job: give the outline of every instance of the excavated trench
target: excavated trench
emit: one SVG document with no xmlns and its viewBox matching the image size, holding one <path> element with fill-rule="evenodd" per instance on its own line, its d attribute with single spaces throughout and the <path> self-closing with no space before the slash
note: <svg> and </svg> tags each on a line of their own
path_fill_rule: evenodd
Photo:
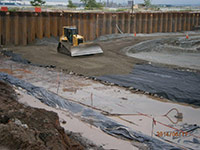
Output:
<svg viewBox="0 0 200 150">
<path fill-rule="evenodd" d="M 2 80 L 18 87 L 22 88 L 26 90 L 28 94 L 32 95 L 42 102 L 49 106 L 56 108 L 64 109 L 68 110 L 74 114 L 81 114 L 82 118 L 84 118 L 84 120 L 89 122 L 93 125 L 99 128 L 105 132 L 111 135 L 118 137 L 125 138 L 131 140 L 133 140 L 147 144 L 149 148 L 154 149 L 172 149 L 176 148 L 178 150 L 179 148 L 166 143 L 159 140 L 143 134 L 139 132 L 132 130 L 129 128 L 123 125 L 118 123 L 111 119 L 110 119 L 103 115 L 89 108 L 84 107 L 80 105 L 69 101 L 53 93 L 48 91 L 43 88 L 35 86 L 29 83 L 4 73 L 0 73 L 0 80 Z"/>
<path fill-rule="evenodd" d="M 81 117 L 81 120 L 93 125 L 108 134 L 122 138 L 131 139 L 131 141 L 138 141 L 147 144 L 149 148 L 156 149 L 172 149 L 171 145 L 167 144 L 166 140 L 172 142 L 175 147 L 185 147 L 190 148 L 199 147 L 198 141 L 199 131 L 199 123 L 198 119 L 199 109 L 195 109 L 188 106 L 183 106 L 175 103 L 171 103 L 168 101 L 163 101 L 159 99 L 154 99 L 142 94 L 135 94 L 128 91 L 126 89 L 111 85 L 104 85 L 98 82 L 82 77 L 66 74 L 55 70 L 51 68 L 40 67 L 27 64 L 26 65 L 13 62 L 8 60 L 6 61 L 1 60 L 0 72 L 6 72 L 0 74 L 0 79 L 23 89 L 28 93 L 45 104 L 56 109 L 69 111 L 76 116 Z M 174 129 L 179 130 L 182 128 L 192 134 L 192 136 L 184 137 L 180 137 L 176 139 L 165 139 L 168 137 L 157 137 L 156 133 L 166 131 L 173 132 Z M 183 119 L 178 119 L 175 117 L 176 111 L 171 112 L 168 117 L 163 115 L 172 108 L 175 108 L 182 113 Z M 153 117 L 156 121 L 156 125 L 154 128 L 154 132 L 152 129 L 152 121 Z M 191 145 L 184 144 L 189 141 Z M 150 134 L 153 131 L 153 135 Z M 166 118 L 170 117 L 170 119 Z"/>
<path fill-rule="evenodd" d="M 106 71 L 106 73 L 97 72 L 97 75 L 90 72 L 90 76 L 95 76 L 97 79 L 112 83 L 132 89 L 135 91 L 140 90 L 169 99 L 173 101 L 182 102 L 198 106 L 200 106 L 200 93 L 198 89 L 200 89 L 199 58 L 199 37 L 192 37 L 191 39 L 177 38 L 149 40 L 140 43 L 140 42 L 123 50 L 127 55 L 132 57 L 127 57 L 129 64 L 134 62 L 134 68 L 130 73 L 117 71 L 118 75 L 110 73 L 113 71 Z M 129 139 L 133 139 L 141 142 L 145 142 L 150 148 L 156 149 L 157 147 L 170 149 L 172 147 L 154 139 L 148 136 L 138 133 L 131 129 L 127 128 L 124 124 L 120 124 L 117 119 L 112 117 L 105 117 L 104 115 L 97 113 L 92 110 L 71 102 L 65 101 L 60 97 L 50 92 L 50 93 L 44 89 L 25 82 L 4 74 L 1 74 L 1 78 L 17 86 L 19 86 L 27 90 L 29 94 L 33 95 L 46 104 L 53 107 L 57 107 L 65 109 L 69 109 L 72 113 L 79 113 L 88 122 L 90 122 L 97 127 L 99 127 L 105 132 L 109 134 Z M 172 139 L 173 142 L 184 145 L 188 142 L 190 143 L 188 147 L 192 148 L 199 147 L 198 138 L 191 137 L 191 139 L 185 138 Z M 103 65 L 98 59 L 106 57 L 109 53 L 110 61 L 115 62 L 110 58 L 114 55 L 105 51 L 104 56 L 94 56 L 93 62 L 88 62 L 86 57 L 79 59 L 89 64 L 94 62 L 97 66 Z M 75 92 L 74 97 L 79 99 L 79 94 L 83 94 L 79 88 L 74 89 L 74 87 L 69 89 L 63 89 L 64 92 Z M 19 59 L 15 60 L 15 54 L 7 54 L 15 61 L 21 62 L 25 64 L 30 64 L 29 60 L 25 60 L 17 56 Z M 47 66 L 43 63 L 45 67 L 53 68 L 57 65 L 54 63 L 47 63 Z M 143 64 L 137 64 L 134 58 L 144 59 Z M 199 134 L 199 126 L 193 124 L 192 128 L 197 126 L 198 130 L 195 129 L 194 134 L 198 136 Z M 118 51 L 113 53 L 121 56 L 120 59 L 124 59 L 127 58 Z M 70 65 L 76 68 L 82 62 L 76 61 L 76 65 L 74 66 L 75 63 L 70 63 Z M 110 107 L 108 112 L 111 111 L 118 110 L 125 111 L 122 109 L 118 109 Z M 128 119 L 129 124 L 133 118 L 123 116 L 123 119 Z M 170 60 L 171 64 L 164 61 L 167 55 Z M 80 102 L 88 106 L 88 102 L 84 102 L 84 100 L 80 98 Z M 143 107 L 138 105 L 137 109 L 141 111 Z M 121 100 L 117 107 L 122 108 Z M 145 61 L 149 61 L 153 63 L 144 64 Z M 101 109 L 102 102 L 98 100 Z M 153 60 L 146 58 L 150 55 Z M 75 61 L 68 57 L 68 61 Z M 102 70 L 100 66 L 97 71 Z M 55 55 L 54 51 L 51 57 Z M 127 97 L 122 99 L 126 101 Z M 125 109 L 131 112 L 133 110 Z M 164 137 L 163 140 L 169 140 Z M 182 123 L 180 127 L 184 127 Z M 86 71 L 87 67 L 83 70 Z M 117 120 L 116 122 L 111 119 Z M 88 58 L 92 60 L 92 57 Z M 186 62 L 183 60 L 189 60 Z M 17 78 L 23 78 L 22 76 Z M 183 114 L 187 116 L 187 113 Z M 32 65 L 39 66 L 34 64 Z M 31 53 L 35 55 L 37 54 Z M 140 55 L 140 57 L 136 56 Z M 123 68 L 123 66 L 119 68 Z M 158 142 L 158 144 L 154 144 Z M 172 69 L 177 68 L 179 69 Z"/>
</svg>

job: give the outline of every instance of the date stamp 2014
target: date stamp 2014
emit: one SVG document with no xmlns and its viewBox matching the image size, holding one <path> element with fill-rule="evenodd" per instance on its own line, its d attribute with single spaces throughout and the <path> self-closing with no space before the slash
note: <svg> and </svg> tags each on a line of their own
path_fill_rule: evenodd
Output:
<svg viewBox="0 0 200 150">
<path fill-rule="evenodd" d="M 183 137 L 188 136 L 188 132 L 182 131 L 167 131 L 165 132 L 161 131 L 157 131 L 156 134 L 158 137 L 181 137 L 182 136 Z"/>
</svg>

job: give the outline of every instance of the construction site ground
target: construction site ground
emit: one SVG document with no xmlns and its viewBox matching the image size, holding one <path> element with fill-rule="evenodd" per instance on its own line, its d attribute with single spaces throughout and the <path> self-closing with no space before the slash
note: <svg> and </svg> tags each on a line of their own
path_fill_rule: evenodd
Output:
<svg viewBox="0 0 200 150">
<path fill-rule="evenodd" d="M 29 105 L 19 103 L 18 100 L 23 96 L 15 92 L 13 87 L 4 82 L 0 81 L 0 102 L 1 100 L 0 107 L 0 150 L 13 150 L 22 149 L 37 150 L 44 149 L 42 150 L 55 149 L 65 150 L 68 149 L 80 150 L 89 145 L 84 146 L 66 134 L 64 130 L 60 125 L 58 115 L 51 111 L 47 111 L 44 109 L 31 108 Z"/>
<path fill-rule="evenodd" d="M 125 75 L 130 73 L 137 64 L 155 64 L 161 67 L 165 67 L 178 70 L 188 71 L 199 75 L 199 61 L 198 63 L 199 51 L 195 52 L 196 55 L 189 56 L 184 58 L 190 60 L 195 57 L 195 68 L 192 61 L 185 65 L 181 65 L 177 63 L 170 64 L 166 62 L 158 61 L 145 57 L 137 56 L 127 56 L 127 48 L 131 49 L 133 45 L 150 40 L 167 39 L 172 38 L 185 37 L 184 33 L 179 34 L 169 34 L 163 35 L 159 34 L 144 36 L 146 35 L 130 36 L 124 36 L 116 38 L 112 36 L 97 40 L 103 49 L 103 54 L 71 58 L 73 57 L 57 53 L 57 40 L 53 38 L 47 39 L 42 39 L 37 41 L 33 44 L 26 46 L 9 46 L 2 49 L 7 51 L 11 50 L 15 53 L 19 54 L 25 59 L 36 65 L 24 64 L 12 61 L 2 55 L 0 59 L 1 64 L 0 68 L 0 72 L 6 73 L 15 77 L 20 80 L 23 80 L 36 86 L 41 87 L 69 101 L 91 109 L 126 127 L 128 132 L 134 130 L 153 139 L 150 143 L 145 140 L 142 142 L 135 140 L 126 139 L 123 135 L 110 135 L 100 130 L 93 119 L 89 120 L 87 118 L 83 118 L 83 114 L 79 113 L 75 114 L 65 109 L 59 107 L 55 108 L 46 105 L 32 95 L 28 95 L 26 91 L 16 86 L 16 92 L 20 94 L 19 102 L 33 107 L 40 108 L 56 112 L 58 115 L 62 126 L 66 131 L 70 131 L 78 133 L 89 141 L 94 145 L 99 145 L 93 149 L 144 149 L 148 147 L 155 148 L 152 144 L 155 139 L 179 148 L 187 148 L 196 149 L 200 148 L 199 139 L 200 135 L 199 128 L 200 123 L 198 117 L 200 110 L 198 105 L 194 105 L 183 103 L 173 102 L 169 99 L 164 98 L 139 89 L 120 87 L 113 83 L 108 83 L 105 81 L 93 81 L 99 77 L 109 75 Z M 158 136 L 157 133 L 171 132 L 183 130 L 188 129 L 188 136 L 184 137 L 164 136 Z M 195 32 L 192 36 L 199 36 Z M 40 65 L 47 66 L 49 67 L 40 67 Z"/>
</svg>

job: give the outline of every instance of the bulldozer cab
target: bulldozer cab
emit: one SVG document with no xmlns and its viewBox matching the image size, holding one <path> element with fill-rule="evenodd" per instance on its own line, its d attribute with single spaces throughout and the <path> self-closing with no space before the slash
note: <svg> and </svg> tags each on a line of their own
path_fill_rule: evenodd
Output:
<svg viewBox="0 0 200 150">
<path fill-rule="evenodd" d="M 64 29 L 64 36 L 66 36 L 71 44 L 73 44 L 73 35 L 77 35 L 78 33 L 78 31 L 76 27 L 63 27 Z"/>
</svg>

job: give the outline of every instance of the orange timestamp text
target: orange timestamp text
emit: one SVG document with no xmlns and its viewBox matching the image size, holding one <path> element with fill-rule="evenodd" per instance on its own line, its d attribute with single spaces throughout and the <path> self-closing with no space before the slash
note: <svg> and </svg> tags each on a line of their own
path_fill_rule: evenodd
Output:
<svg viewBox="0 0 200 150">
<path fill-rule="evenodd" d="M 184 131 L 172 131 L 174 132 L 170 131 L 166 131 L 166 132 L 161 131 L 157 131 L 156 134 L 158 137 L 181 137 L 182 136 L 183 137 L 188 136 L 188 132 Z"/>
</svg>

